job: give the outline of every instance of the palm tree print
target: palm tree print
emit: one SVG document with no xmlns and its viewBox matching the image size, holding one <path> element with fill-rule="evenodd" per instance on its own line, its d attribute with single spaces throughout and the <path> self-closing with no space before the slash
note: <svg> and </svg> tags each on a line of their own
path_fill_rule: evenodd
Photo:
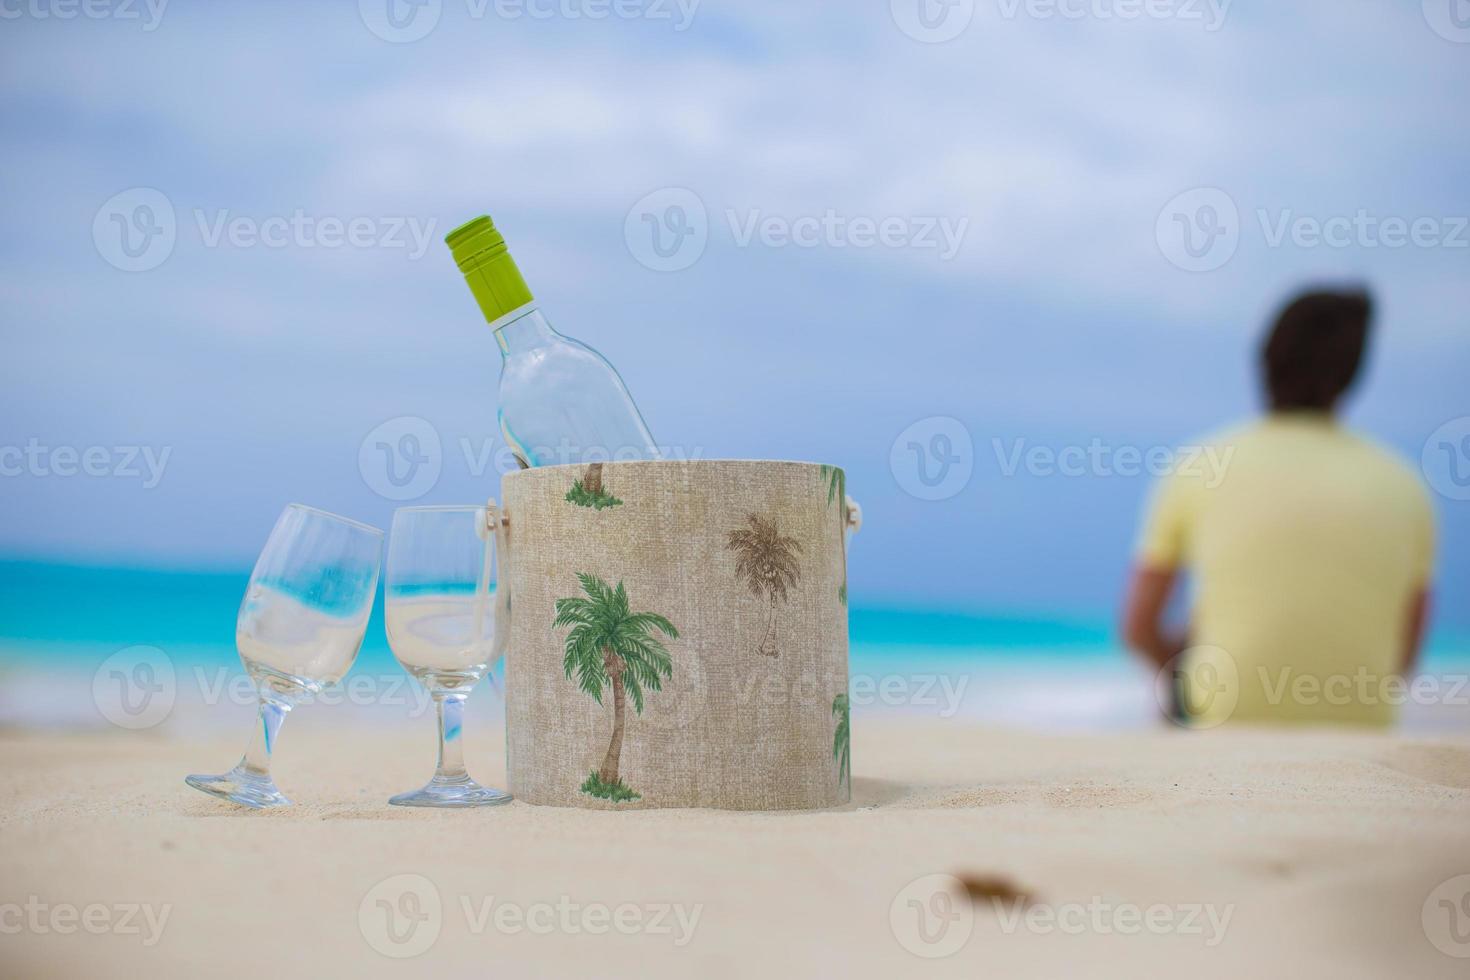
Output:
<svg viewBox="0 0 1470 980">
<path fill-rule="evenodd" d="M 662 682 L 672 676 L 672 658 L 656 634 L 678 638 L 676 627 L 666 618 L 653 612 L 632 612 L 622 581 L 614 588 L 592 574 L 578 573 L 584 595 L 556 600 L 554 627 L 571 627 L 564 644 L 564 674 L 601 705 L 604 688 L 611 688 L 613 708 L 612 732 L 603 761 L 582 786 L 582 792 L 616 801 L 640 798 L 620 782 L 619 765 L 626 724 L 626 704 L 630 698 L 636 714 L 643 712 L 645 691 L 660 691 Z"/>
<path fill-rule="evenodd" d="M 847 567 L 846 554 L 847 524 L 848 519 L 845 490 L 845 471 L 839 467 L 824 465 L 820 465 L 819 476 L 827 485 L 827 502 L 829 506 L 836 500 L 839 507 L 839 530 L 843 578 L 838 590 L 838 599 L 843 606 L 847 605 Z"/>
<path fill-rule="evenodd" d="M 746 526 L 729 532 L 727 547 L 737 553 L 736 577 L 754 596 L 767 600 L 769 610 L 766 630 L 757 652 L 770 658 L 778 655 L 775 639 L 777 601 L 789 602 L 789 592 L 800 580 L 798 557 L 802 551 L 800 543 L 791 537 L 781 535 L 775 523 L 750 513 Z"/>
<path fill-rule="evenodd" d="M 848 694 L 839 694 L 834 699 L 832 706 L 832 714 L 837 721 L 833 745 L 833 757 L 838 765 L 838 782 L 840 786 L 845 778 L 849 787 L 851 786 L 850 767 L 850 709 Z"/>
</svg>

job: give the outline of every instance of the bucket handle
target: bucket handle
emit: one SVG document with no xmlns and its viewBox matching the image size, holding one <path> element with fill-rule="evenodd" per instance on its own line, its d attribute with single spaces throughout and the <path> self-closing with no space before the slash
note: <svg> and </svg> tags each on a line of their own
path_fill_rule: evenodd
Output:
<svg viewBox="0 0 1470 980">
<path fill-rule="evenodd" d="M 493 633 L 490 660 L 492 666 L 500 662 L 507 650 L 510 634 L 511 599 L 509 586 L 510 580 L 511 552 L 508 516 L 500 509 L 495 499 L 489 498 L 485 508 L 486 519 L 484 528 L 478 529 L 489 544 L 492 539 L 496 555 L 497 573 L 493 607 Z"/>
</svg>

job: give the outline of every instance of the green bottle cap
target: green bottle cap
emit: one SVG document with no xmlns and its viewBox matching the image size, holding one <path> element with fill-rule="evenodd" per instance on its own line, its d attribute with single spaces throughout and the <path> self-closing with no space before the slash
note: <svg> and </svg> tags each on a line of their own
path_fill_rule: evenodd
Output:
<svg viewBox="0 0 1470 980">
<path fill-rule="evenodd" d="M 481 215 L 452 230 L 445 239 L 485 318 L 492 322 L 509 312 L 532 301 L 533 296 L 507 249 L 504 239 L 488 215 Z"/>
</svg>

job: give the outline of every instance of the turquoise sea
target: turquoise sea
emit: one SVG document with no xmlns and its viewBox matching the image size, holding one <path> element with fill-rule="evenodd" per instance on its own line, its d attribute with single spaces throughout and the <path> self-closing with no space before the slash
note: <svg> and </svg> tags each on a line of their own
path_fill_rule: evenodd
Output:
<svg viewBox="0 0 1470 980">
<path fill-rule="evenodd" d="M 77 652 L 148 644 L 185 657 L 234 659 L 234 621 L 250 571 L 161 570 L 73 565 L 25 560 L 0 560 L 0 664 L 58 665 Z M 1019 662 L 1061 663 L 1113 658 L 1120 655 L 1111 623 L 1063 616 L 1053 619 L 985 613 L 892 608 L 855 603 L 849 614 L 853 658 L 890 659 L 919 653 L 945 660 L 1004 658 Z M 381 588 L 361 654 L 364 663 L 392 663 L 382 626 Z M 1470 649 L 1470 639 L 1435 632 L 1426 664 L 1460 662 Z"/>
<path fill-rule="evenodd" d="M 66 658 L 103 649 L 149 644 L 185 658 L 234 659 L 234 621 L 250 572 L 137 569 L 72 565 L 30 561 L 0 561 L 0 663 L 63 666 Z M 854 654 L 887 658 L 918 647 L 945 657 L 999 655 L 1056 659 L 1109 657 L 1115 653 L 1110 628 L 1107 624 L 854 605 L 849 620 Z M 392 663 L 383 631 L 381 589 L 359 662 Z"/>
<path fill-rule="evenodd" d="M 1033 724 L 1049 728 L 1116 727 L 1149 723 L 1156 717 L 1151 675 L 1119 648 L 1109 622 L 1083 616 L 1047 618 L 986 613 L 892 608 L 856 602 L 849 614 L 853 706 L 925 711 L 945 717 L 960 713 L 1003 724 Z M 11 682 L 0 715 L 31 716 L 27 705 L 17 703 L 48 687 L 39 678 L 56 674 L 88 675 L 117 652 L 137 646 L 158 648 L 178 669 L 207 670 L 211 676 L 242 673 L 234 646 L 234 623 L 250 570 L 224 571 L 135 569 L 12 560 L 0 561 L 0 669 L 14 681 L 30 679 L 24 693 Z M 359 658 L 350 675 L 398 676 L 402 673 L 387 648 L 379 595 Z M 1421 669 L 1442 674 L 1470 672 L 1470 641 L 1440 632 L 1434 634 Z"/>
</svg>

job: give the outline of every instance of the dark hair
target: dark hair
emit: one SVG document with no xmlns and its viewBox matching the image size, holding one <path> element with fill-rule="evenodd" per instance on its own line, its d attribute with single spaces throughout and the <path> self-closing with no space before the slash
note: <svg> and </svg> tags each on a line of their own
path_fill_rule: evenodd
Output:
<svg viewBox="0 0 1470 980">
<path fill-rule="evenodd" d="M 1279 315 L 1261 350 L 1264 385 L 1271 410 L 1330 410 L 1356 378 L 1361 363 L 1372 312 L 1372 299 L 1366 291 L 1338 292 L 1315 291 L 1302 294 L 1291 301 Z"/>
</svg>

